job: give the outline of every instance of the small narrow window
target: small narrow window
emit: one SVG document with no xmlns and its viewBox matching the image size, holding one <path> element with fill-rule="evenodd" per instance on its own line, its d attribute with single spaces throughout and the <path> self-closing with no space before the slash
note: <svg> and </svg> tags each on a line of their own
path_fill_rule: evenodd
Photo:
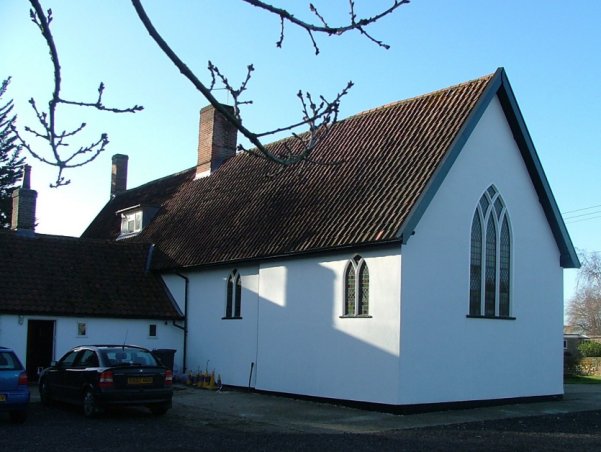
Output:
<svg viewBox="0 0 601 452">
<path fill-rule="evenodd" d="M 510 241 L 509 226 L 507 217 L 505 217 L 502 226 L 500 240 L 500 253 L 499 300 L 499 315 L 507 318 L 510 314 L 509 307 L 510 270 Z"/>
<path fill-rule="evenodd" d="M 241 279 L 239 275 L 237 275 L 235 282 L 235 287 L 234 308 L 234 317 L 240 317 L 241 315 Z"/>
<path fill-rule="evenodd" d="M 347 266 L 345 274 L 345 303 L 344 316 L 355 316 L 356 285 L 355 278 L 356 269 L 351 260 L 351 263 Z"/>
<path fill-rule="evenodd" d="M 232 317 L 232 309 L 233 297 L 233 293 L 232 274 L 230 274 L 228 278 L 227 284 L 226 303 L 226 308 L 225 317 L 228 318 Z"/>
<path fill-rule="evenodd" d="M 480 308 L 481 310 L 481 298 L 482 246 L 482 232 L 480 219 L 478 211 L 476 211 L 472 222 L 471 243 L 470 281 L 470 307 L 469 311 L 470 315 L 475 316 L 481 315 Z"/>
<path fill-rule="evenodd" d="M 359 315 L 364 315 L 364 316 L 369 314 L 369 271 L 367 266 L 363 260 L 363 265 L 359 269 L 359 276 L 358 280 L 359 284 L 358 303 L 358 307 L 357 311 Z"/>
<path fill-rule="evenodd" d="M 344 296 L 343 317 L 369 317 L 369 269 L 364 259 L 359 256 L 356 256 L 348 262 L 344 274 Z"/>
<path fill-rule="evenodd" d="M 486 255 L 485 286 L 485 316 L 494 316 L 495 312 L 496 279 L 496 230 L 493 217 L 490 215 L 487 227 L 486 236 Z"/>
<path fill-rule="evenodd" d="M 242 290 L 240 274 L 234 269 L 229 275 L 227 280 L 226 299 L 226 310 L 224 319 L 241 318 L 241 298 Z"/>
<path fill-rule="evenodd" d="M 85 322 L 78 322 L 77 327 L 77 335 L 81 337 L 82 336 L 86 336 L 87 332 L 87 326 Z"/>
<path fill-rule="evenodd" d="M 149 337 L 156 337 L 157 335 L 157 325 L 155 324 L 150 324 L 149 327 L 149 334 L 148 332 Z"/>
</svg>

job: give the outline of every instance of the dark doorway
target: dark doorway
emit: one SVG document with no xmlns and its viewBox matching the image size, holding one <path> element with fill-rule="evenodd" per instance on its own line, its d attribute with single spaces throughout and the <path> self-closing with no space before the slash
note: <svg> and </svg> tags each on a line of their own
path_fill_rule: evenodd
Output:
<svg viewBox="0 0 601 452">
<path fill-rule="evenodd" d="M 38 379 L 38 369 L 48 367 L 53 357 L 54 341 L 54 328 L 55 322 L 46 320 L 28 320 L 28 327 L 27 350 L 26 364 L 28 377 L 30 382 L 36 382 Z"/>
</svg>

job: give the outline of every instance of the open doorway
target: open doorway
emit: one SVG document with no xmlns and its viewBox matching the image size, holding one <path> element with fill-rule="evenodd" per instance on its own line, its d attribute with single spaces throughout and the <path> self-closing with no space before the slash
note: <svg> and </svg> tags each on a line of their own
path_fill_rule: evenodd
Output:
<svg viewBox="0 0 601 452">
<path fill-rule="evenodd" d="M 48 367 L 53 358 L 54 342 L 54 335 L 55 321 L 47 320 L 29 320 L 28 325 L 27 348 L 26 365 L 28 377 L 30 382 L 37 382 L 38 378 L 38 372 L 40 368 Z"/>
</svg>

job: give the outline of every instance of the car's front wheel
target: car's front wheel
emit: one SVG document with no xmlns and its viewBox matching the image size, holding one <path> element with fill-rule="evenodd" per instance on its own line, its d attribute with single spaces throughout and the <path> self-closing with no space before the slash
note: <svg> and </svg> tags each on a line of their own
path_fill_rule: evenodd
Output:
<svg viewBox="0 0 601 452">
<path fill-rule="evenodd" d="M 85 389 L 83 397 L 83 411 L 85 416 L 89 418 L 93 417 L 99 414 L 100 410 L 97 404 L 93 392 L 89 389 Z"/>
<path fill-rule="evenodd" d="M 50 405 L 52 401 L 49 388 L 47 383 L 46 380 L 42 380 L 39 385 L 39 389 L 40 399 L 43 405 Z"/>
</svg>

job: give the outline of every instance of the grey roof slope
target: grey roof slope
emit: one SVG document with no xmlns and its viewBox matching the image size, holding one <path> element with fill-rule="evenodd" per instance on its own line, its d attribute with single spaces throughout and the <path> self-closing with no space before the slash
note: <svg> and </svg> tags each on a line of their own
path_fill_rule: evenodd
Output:
<svg viewBox="0 0 601 452">
<path fill-rule="evenodd" d="M 146 270 L 150 244 L 90 240 L 67 237 L 40 235 L 26 236 L 10 231 L 0 231 L 0 313 L 119 318 L 137 318 L 175 320 L 182 316 L 159 275 Z"/>
<path fill-rule="evenodd" d="M 391 104 L 353 116 L 334 125 L 328 137 L 318 145 L 312 155 L 313 160 L 327 164 L 304 162 L 295 166 L 283 168 L 243 153 L 232 158 L 210 177 L 194 180 L 194 169 L 157 181 L 157 185 L 168 183 L 172 189 L 152 223 L 132 241 L 154 242 L 167 258 L 155 263 L 162 269 L 205 265 L 377 244 L 406 242 L 492 97 L 498 95 L 544 208 L 561 253 L 561 266 L 578 266 L 577 258 L 503 69 L 494 74 L 425 95 Z M 83 236 L 115 237 L 116 206 L 139 204 L 129 190 L 106 205 Z M 274 153 L 286 152 L 285 145 L 294 146 L 293 138 L 270 144 L 269 149 Z M 141 192 L 150 191 L 151 183 Z"/>
</svg>

